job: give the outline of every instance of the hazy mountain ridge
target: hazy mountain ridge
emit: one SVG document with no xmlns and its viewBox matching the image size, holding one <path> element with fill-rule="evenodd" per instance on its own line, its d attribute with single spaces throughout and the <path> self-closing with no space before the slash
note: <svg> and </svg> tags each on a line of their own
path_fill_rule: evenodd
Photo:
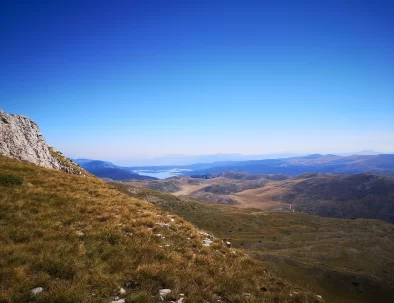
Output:
<svg viewBox="0 0 394 303">
<path fill-rule="evenodd" d="M 209 167 L 202 168 L 203 170 L 196 168 L 191 172 L 187 172 L 184 174 L 191 175 L 222 173 L 227 171 L 244 172 L 255 174 L 275 174 L 296 175 L 304 173 L 320 172 L 327 173 L 367 173 L 365 172 L 390 176 L 394 176 L 394 154 L 364 155 L 354 155 L 345 157 L 333 155 L 322 155 L 316 154 L 303 157 L 298 157 L 279 159 L 271 159 L 247 161 L 228 163 L 214 163 Z"/>
<path fill-rule="evenodd" d="M 110 162 L 98 160 L 80 159 L 75 159 L 74 161 L 79 164 L 87 171 L 100 178 L 108 178 L 114 180 L 125 180 L 129 179 L 140 180 L 156 180 L 156 178 L 147 176 L 142 176 L 135 172 L 130 169 L 118 166 Z"/>
<path fill-rule="evenodd" d="M 390 176 L 394 176 L 394 154 L 375 154 L 371 155 L 357 154 L 348 156 L 344 156 L 329 154 L 325 155 L 317 154 L 293 157 L 287 158 L 265 159 L 242 161 L 224 161 L 205 163 L 198 163 L 186 165 L 141 166 L 122 167 L 123 169 L 135 171 L 142 170 L 157 171 L 168 170 L 176 168 L 187 169 L 182 174 L 188 176 L 214 174 L 223 173 L 228 171 L 239 172 L 245 172 L 253 174 L 270 174 L 297 175 L 305 173 L 367 173 L 371 173 Z"/>
</svg>

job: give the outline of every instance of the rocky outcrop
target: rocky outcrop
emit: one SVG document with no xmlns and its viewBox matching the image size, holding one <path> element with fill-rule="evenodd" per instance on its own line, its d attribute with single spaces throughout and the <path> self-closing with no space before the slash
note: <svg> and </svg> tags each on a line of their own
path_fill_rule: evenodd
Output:
<svg viewBox="0 0 394 303">
<path fill-rule="evenodd" d="M 58 163 L 60 168 L 59 169 L 71 174 L 84 175 L 88 174 L 88 172 L 87 172 L 77 164 L 70 159 L 66 158 L 60 151 L 58 151 L 51 147 L 48 147 L 50 153 Z"/>
<path fill-rule="evenodd" d="M 84 171 L 77 165 L 70 160 L 62 156 L 61 153 L 51 150 L 46 143 L 45 139 L 41 133 L 38 125 L 33 121 L 27 117 L 18 115 L 8 114 L 1 110 L 0 111 L 0 155 L 1 155 L 32 163 L 48 168 L 63 170 L 70 173 L 77 174 L 84 174 Z"/>
</svg>

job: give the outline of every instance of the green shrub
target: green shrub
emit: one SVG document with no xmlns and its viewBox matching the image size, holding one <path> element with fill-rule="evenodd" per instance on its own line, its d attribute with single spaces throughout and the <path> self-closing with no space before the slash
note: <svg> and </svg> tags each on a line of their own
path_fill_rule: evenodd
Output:
<svg viewBox="0 0 394 303">
<path fill-rule="evenodd" d="M 6 174 L 0 173 L 0 185 L 21 185 L 23 182 L 22 178 L 19 177 L 14 175 L 8 174 Z"/>
</svg>

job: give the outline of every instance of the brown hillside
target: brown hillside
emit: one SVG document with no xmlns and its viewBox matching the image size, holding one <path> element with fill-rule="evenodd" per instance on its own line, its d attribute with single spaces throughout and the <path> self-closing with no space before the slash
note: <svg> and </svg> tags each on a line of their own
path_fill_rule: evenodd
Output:
<svg viewBox="0 0 394 303">
<path fill-rule="evenodd" d="M 212 244 L 206 248 L 202 241 L 209 236 L 202 234 L 192 225 L 183 219 L 158 209 L 150 203 L 128 197 L 96 178 L 88 176 L 78 176 L 21 162 L 0 156 L 0 173 L 5 181 L 10 174 L 20 180 L 22 184 L 0 183 L 0 302 L 109 302 L 123 299 L 127 302 L 160 302 L 159 290 L 170 288 L 171 292 L 163 301 L 179 300 L 184 297 L 183 302 L 290 302 L 317 302 L 316 296 L 300 290 L 295 284 L 290 285 L 266 272 L 262 263 L 246 256 L 240 251 L 226 248 L 220 239 L 212 239 Z M 31 289 L 42 287 L 43 292 L 34 295 Z"/>
</svg>

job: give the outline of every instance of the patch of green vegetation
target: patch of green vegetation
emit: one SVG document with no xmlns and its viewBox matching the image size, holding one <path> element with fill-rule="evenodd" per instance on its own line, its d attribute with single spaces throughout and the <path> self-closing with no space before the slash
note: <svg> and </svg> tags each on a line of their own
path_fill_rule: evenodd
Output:
<svg viewBox="0 0 394 303">
<path fill-rule="evenodd" d="M 179 185 L 179 181 L 175 180 L 162 180 L 158 181 L 154 181 L 150 182 L 149 183 L 147 186 L 148 188 L 153 190 L 168 193 L 172 193 L 181 190 L 181 188 Z"/>
<path fill-rule="evenodd" d="M 23 183 L 23 179 L 17 176 L 10 174 L 0 173 L 0 185 L 20 185 Z"/>
<path fill-rule="evenodd" d="M 30 171 L 30 172 L 34 171 L 34 169 L 30 167 L 24 165 L 24 164 L 22 165 L 15 166 L 11 167 L 8 167 L 0 166 L 0 171 L 5 169 L 17 172 L 26 172 Z"/>
</svg>

